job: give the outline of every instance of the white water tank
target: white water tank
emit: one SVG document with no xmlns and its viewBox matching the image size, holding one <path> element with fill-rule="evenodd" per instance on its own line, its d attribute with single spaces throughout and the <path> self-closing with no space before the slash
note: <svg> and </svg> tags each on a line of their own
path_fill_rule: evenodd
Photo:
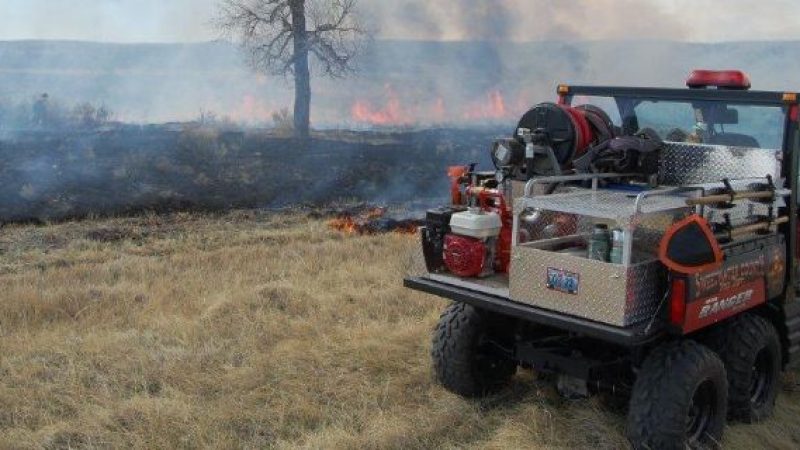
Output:
<svg viewBox="0 0 800 450">
<path fill-rule="evenodd" d="M 450 226 L 454 234 L 466 236 L 481 239 L 493 238 L 499 236 L 502 226 L 502 221 L 499 214 L 492 212 L 486 212 L 482 211 L 478 208 L 471 208 L 467 211 L 454 214 L 450 221 Z"/>
</svg>

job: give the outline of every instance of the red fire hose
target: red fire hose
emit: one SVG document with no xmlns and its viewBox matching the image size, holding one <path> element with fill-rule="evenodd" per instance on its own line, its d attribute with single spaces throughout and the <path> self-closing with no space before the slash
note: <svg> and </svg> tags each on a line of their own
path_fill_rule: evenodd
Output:
<svg viewBox="0 0 800 450">
<path fill-rule="evenodd" d="M 570 106 L 560 105 L 569 115 L 575 129 L 576 136 L 574 158 L 584 154 L 592 142 L 596 139 L 594 131 L 586 117 L 584 111 L 574 108 Z"/>
</svg>

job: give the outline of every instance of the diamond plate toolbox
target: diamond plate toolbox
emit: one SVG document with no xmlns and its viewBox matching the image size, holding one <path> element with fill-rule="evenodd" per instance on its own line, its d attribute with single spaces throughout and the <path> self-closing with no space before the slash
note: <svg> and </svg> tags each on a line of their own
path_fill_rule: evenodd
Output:
<svg viewBox="0 0 800 450">
<path fill-rule="evenodd" d="M 656 313 L 661 299 L 660 292 L 664 292 L 665 278 L 660 264 L 655 260 L 634 264 L 628 267 L 580 257 L 538 249 L 524 244 L 514 248 L 512 268 L 510 275 L 510 296 L 515 301 L 615 326 L 625 327 L 637 324 L 649 319 Z M 577 290 L 554 289 L 552 281 L 548 277 L 559 273 L 568 274 L 573 278 L 577 278 Z"/>
</svg>

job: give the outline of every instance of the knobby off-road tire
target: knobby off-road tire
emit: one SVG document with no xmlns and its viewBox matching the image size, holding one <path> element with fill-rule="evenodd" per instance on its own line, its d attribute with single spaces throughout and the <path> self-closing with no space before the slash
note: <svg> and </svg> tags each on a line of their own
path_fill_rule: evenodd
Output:
<svg viewBox="0 0 800 450">
<path fill-rule="evenodd" d="M 491 393 L 505 386 L 516 371 L 518 365 L 492 349 L 486 342 L 498 339 L 499 328 L 494 316 L 463 303 L 454 303 L 445 310 L 434 333 L 432 349 L 432 357 L 435 374 L 439 382 L 449 391 L 465 397 L 475 397 Z"/>
<path fill-rule="evenodd" d="M 628 437 L 635 449 L 657 449 L 718 448 L 725 424 L 728 386 L 724 365 L 718 356 L 710 349 L 692 341 L 680 341 L 662 345 L 651 352 L 640 369 L 634 386 L 629 410 L 627 428 Z"/>
<path fill-rule="evenodd" d="M 778 390 L 782 357 L 779 336 L 774 326 L 767 319 L 751 314 L 745 314 L 712 331 L 706 341 L 707 345 L 719 355 L 726 367 L 729 386 L 729 395 L 728 418 L 748 423 L 758 422 L 767 419 L 772 415 Z"/>
</svg>

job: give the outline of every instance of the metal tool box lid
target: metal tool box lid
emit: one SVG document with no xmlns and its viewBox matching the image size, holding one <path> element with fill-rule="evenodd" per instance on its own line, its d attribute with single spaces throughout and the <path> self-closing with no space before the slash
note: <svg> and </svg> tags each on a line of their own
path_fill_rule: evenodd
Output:
<svg viewBox="0 0 800 450">
<path fill-rule="evenodd" d="M 520 200 L 520 205 L 524 208 L 531 208 L 555 211 L 604 219 L 614 220 L 620 222 L 628 220 L 638 214 L 649 214 L 660 213 L 688 208 L 686 201 L 688 197 L 680 194 L 671 194 L 648 197 L 646 201 L 640 202 L 640 210 L 637 212 L 637 194 L 626 191 L 602 190 L 584 190 L 575 192 L 525 198 Z M 655 190 L 650 193 L 659 192 Z"/>
</svg>

